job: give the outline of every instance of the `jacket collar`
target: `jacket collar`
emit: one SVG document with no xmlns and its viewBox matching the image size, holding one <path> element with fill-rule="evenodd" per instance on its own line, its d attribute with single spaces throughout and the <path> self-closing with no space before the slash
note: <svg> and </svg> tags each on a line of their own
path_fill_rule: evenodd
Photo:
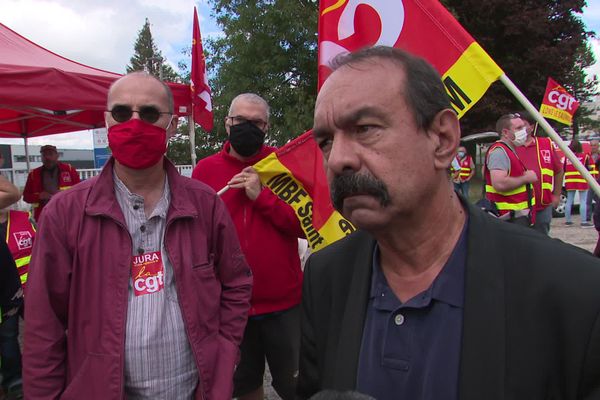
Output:
<svg viewBox="0 0 600 400">
<path fill-rule="evenodd" d="M 114 158 L 111 157 L 92 186 L 86 203 L 85 210 L 86 214 L 91 215 L 105 215 L 117 221 L 126 226 L 123 214 L 115 195 L 113 174 L 114 164 Z M 198 213 L 196 208 L 187 193 L 186 187 L 187 185 L 186 178 L 182 177 L 172 163 L 165 156 L 164 161 L 164 166 L 168 178 L 171 195 L 171 200 L 167 216 L 167 223 L 172 219 L 182 217 L 196 217 Z"/>
</svg>

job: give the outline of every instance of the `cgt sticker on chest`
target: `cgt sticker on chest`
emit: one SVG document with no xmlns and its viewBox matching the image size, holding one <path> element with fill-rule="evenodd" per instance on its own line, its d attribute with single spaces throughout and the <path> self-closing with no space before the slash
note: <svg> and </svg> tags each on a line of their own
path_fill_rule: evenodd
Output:
<svg viewBox="0 0 600 400">
<path fill-rule="evenodd" d="M 133 256 L 132 261 L 132 273 L 134 292 L 135 296 L 140 296 L 155 293 L 164 289 L 164 269 L 160 251 L 148 253 L 140 255 Z"/>
<path fill-rule="evenodd" d="M 13 233 L 13 236 L 17 244 L 19 250 L 23 250 L 32 248 L 33 242 L 33 240 L 31 232 L 25 231 L 19 231 L 21 232 L 17 232 Z"/>
</svg>

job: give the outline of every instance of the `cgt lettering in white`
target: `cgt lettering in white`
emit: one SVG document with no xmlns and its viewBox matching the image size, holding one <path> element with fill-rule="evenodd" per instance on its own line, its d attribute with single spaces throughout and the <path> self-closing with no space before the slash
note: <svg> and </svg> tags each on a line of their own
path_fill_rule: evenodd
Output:
<svg viewBox="0 0 600 400">
<path fill-rule="evenodd" d="M 145 291 L 149 293 L 153 293 L 159 291 L 164 285 L 163 277 L 163 273 L 161 270 L 156 276 L 142 277 L 135 280 L 134 285 L 135 289 L 139 292 L 143 292 Z"/>
<path fill-rule="evenodd" d="M 572 110 L 574 101 L 575 102 L 575 98 L 566 93 L 562 93 L 553 89 L 548 95 L 548 99 L 552 104 L 556 104 L 557 108 L 564 110 Z"/>
</svg>

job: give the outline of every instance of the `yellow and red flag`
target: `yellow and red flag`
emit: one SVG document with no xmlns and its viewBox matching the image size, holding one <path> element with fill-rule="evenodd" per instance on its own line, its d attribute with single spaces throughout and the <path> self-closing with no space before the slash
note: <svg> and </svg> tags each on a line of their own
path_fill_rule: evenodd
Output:
<svg viewBox="0 0 600 400">
<path fill-rule="evenodd" d="M 437 0 L 320 0 L 319 32 L 319 88 L 331 72 L 329 65 L 331 60 L 338 54 L 355 51 L 368 46 L 383 45 L 401 48 L 430 62 L 440 73 L 453 107 L 460 117 L 470 109 L 484 94 L 492 83 L 504 73 L 482 48 Z"/>
<path fill-rule="evenodd" d="M 191 65 L 191 80 L 190 85 L 191 89 L 193 113 L 194 121 L 202 126 L 203 130 L 210 131 L 213 129 L 213 117 L 211 97 L 211 92 L 206 71 L 206 62 L 203 50 L 200 30 L 196 8 L 194 6 L 193 35 L 191 54 L 192 58 Z"/>
<path fill-rule="evenodd" d="M 575 97 L 569 94 L 565 88 L 549 77 L 543 101 L 540 110 L 541 115 L 547 118 L 552 119 L 567 125 L 572 125 L 572 120 L 574 115 L 580 104 L 575 98 Z"/>
<path fill-rule="evenodd" d="M 331 203 L 328 185 L 323 166 L 323 158 L 312 136 L 312 132 L 308 131 L 279 149 L 254 165 L 254 169 L 259 173 L 262 184 L 266 186 L 294 209 L 312 249 L 316 251 L 349 234 L 355 230 L 352 224 L 335 211 Z"/>
</svg>

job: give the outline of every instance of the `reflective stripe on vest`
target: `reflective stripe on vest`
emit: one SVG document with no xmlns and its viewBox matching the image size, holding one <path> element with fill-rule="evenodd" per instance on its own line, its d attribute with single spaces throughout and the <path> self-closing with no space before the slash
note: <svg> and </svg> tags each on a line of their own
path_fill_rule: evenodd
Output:
<svg viewBox="0 0 600 400">
<path fill-rule="evenodd" d="M 24 212 L 10 210 L 7 217 L 6 237 L 5 239 L 13 257 L 23 286 L 26 282 L 28 274 L 29 266 L 31 259 L 31 253 L 35 236 L 36 230 L 30 220 L 31 214 Z"/>
<path fill-rule="evenodd" d="M 581 191 L 589 189 L 588 183 L 577 170 L 570 160 L 566 159 L 565 164 L 565 189 L 568 191 L 579 190 Z M 584 165 L 586 164 L 586 160 L 588 155 L 584 153 L 577 153 L 576 155 L 579 161 Z"/>
<path fill-rule="evenodd" d="M 19 258 L 15 260 L 15 263 L 18 269 L 19 268 L 29 264 L 31 259 L 31 256 L 24 256 L 26 257 Z"/>
<path fill-rule="evenodd" d="M 549 138 L 535 138 L 538 164 L 540 170 L 541 192 L 538 197 L 539 197 L 543 206 L 548 205 L 552 203 L 553 195 L 554 169 L 553 168 L 552 158 L 554 151 L 551 142 Z"/>
<path fill-rule="evenodd" d="M 508 174 L 511 177 L 519 177 L 523 175 L 526 170 L 525 168 L 515 153 L 509 149 L 507 145 L 499 141 L 493 144 L 487 152 L 484 176 L 486 184 L 486 198 L 495 203 L 500 215 L 504 215 L 510 211 L 525 210 L 529 208 L 530 201 L 532 207 L 535 203 L 535 198 L 532 186 L 531 189 L 531 200 L 529 200 L 527 190 L 527 185 L 522 185 L 512 190 L 503 192 L 494 189 L 491 183 L 491 177 L 490 172 L 487 166 L 489 154 L 496 149 L 501 149 L 509 159 L 510 163 Z"/>
<path fill-rule="evenodd" d="M 597 178 L 599 174 L 599 173 L 598 169 L 597 169 L 595 164 L 591 164 L 590 167 L 590 171 L 589 171 L 591 175 L 595 178 Z"/>
</svg>

